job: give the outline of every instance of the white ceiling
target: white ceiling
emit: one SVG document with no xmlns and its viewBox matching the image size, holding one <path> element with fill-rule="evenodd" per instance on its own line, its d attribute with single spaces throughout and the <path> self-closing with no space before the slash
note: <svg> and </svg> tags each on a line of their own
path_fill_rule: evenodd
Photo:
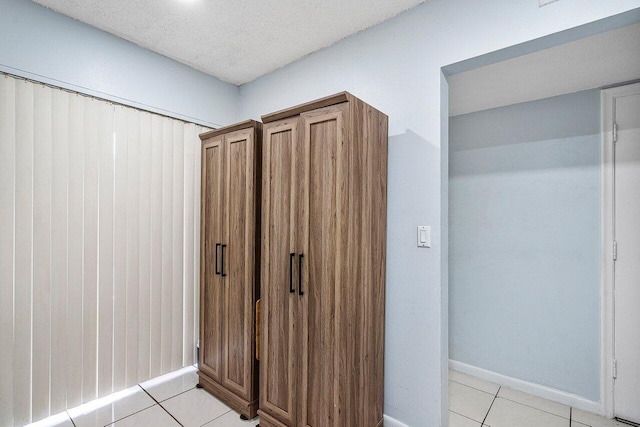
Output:
<svg viewBox="0 0 640 427">
<path fill-rule="evenodd" d="M 640 24 L 634 24 L 558 46 L 454 75 L 449 77 L 449 113 L 453 116 L 524 102 L 640 79 Z"/>
<path fill-rule="evenodd" d="M 248 82 L 348 36 L 367 28 L 425 1 L 419 0 L 197 0 L 32 0 L 56 11 L 106 31 L 228 82 L 238 85 Z"/>
</svg>

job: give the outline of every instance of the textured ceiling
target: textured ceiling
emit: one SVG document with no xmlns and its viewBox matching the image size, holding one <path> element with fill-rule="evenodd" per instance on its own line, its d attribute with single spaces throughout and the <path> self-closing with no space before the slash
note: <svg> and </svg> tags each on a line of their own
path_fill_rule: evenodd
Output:
<svg viewBox="0 0 640 427">
<path fill-rule="evenodd" d="M 56 11 L 111 33 L 221 79 L 238 85 L 248 82 L 357 32 L 367 28 L 425 1 L 419 0 L 185 0 L 32 0 Z"/>
<path fill-rule="evenodd" d="M 622 28 L 584 38 L 579 40 L 450 76 L 449 81 L 449 114 L 453 116 L 529 101 L 636 80 L 640 78 L 640 24 L 634 24 Z"/>
</svg>

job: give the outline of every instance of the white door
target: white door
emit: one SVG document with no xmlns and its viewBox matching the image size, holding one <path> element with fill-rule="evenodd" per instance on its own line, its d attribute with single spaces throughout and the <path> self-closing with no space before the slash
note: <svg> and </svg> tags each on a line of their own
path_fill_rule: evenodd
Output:
<svg viewBox="0 0 640 427">
<path fill-rule="evenodd" d="M 615 380 L 615 413 L 616 417 L 640 423 L 640 87 L 636 93 L 614 98 L 614 121 L 617 125 L 617 141 L 615 145 L 615 238 L 617 245 L 617 259 L 615 263 L 615 357 L 617 364 L 617 376 Z"/>
</svg>

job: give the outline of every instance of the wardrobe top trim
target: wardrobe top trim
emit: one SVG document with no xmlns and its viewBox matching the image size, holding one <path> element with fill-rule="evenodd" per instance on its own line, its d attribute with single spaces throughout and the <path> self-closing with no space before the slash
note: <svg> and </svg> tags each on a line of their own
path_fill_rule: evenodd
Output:
<svg viewBox="0 0 640 427">
<path fill-rule="evenodd" d="M 199 135 L 201 142 L 212 137 L 220 135 L 239 130 L 250 128 L 257 128 L 261 129 L 262 123 L 258 122 L 254 120 L 245 120 L 245 121 L 223 127 L 206 132 Z"/>
<path fill-rule="evenodd" d="M 349 101 L 354 98 L 351 94 L 345 91 L 333 95 L 309 102 L 285 109 L 268 114 L 262 116 L 262 122 L 267 123 L 298 115 L 305 112 Z"/>
</svg>

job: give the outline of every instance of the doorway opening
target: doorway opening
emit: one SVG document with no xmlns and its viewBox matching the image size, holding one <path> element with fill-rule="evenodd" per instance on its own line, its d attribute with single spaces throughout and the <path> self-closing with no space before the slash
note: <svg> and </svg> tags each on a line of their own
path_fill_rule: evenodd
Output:
<svg viewBox="0 0 640 427">
<path fill-rule="evenodd" d="M 603 293 L 603 346 L 606 350 L 602 355 L 608 359 L 608 374 L 603 376 L 608 390 L 613 414 L 620 419 L 640 423 L 640 343 L 637 337 L 637 326 L 640 321 L 637 306 L 640 296 L 640 226 L 637 220 L 640 214 L 640 125 L 640 83 L 602 90 L 602 180 L 603 268 L 602 273 Z"/>
<path fill-rule="evenodd" d="M 640 58 L 634 53 L 640 43 L 640 23 L 635 15 L 628 20 L 618 19 L 607 28 L 604 22 L 594 23 L 592 32 L 585 28 L 575 29 L 579 37 L 565 34 L 571 41 L 552 44 L 536 41 L 521 47 L 521 54 L 500 52 L 445 67 L 449 90 L 449 227 L 449 354 L 451 373 L 450 411 L 481 423 L 512 409 L 512 405 L 549 405 L 539 409 L 557 417 L 572 419 L 573 414 L 601 414 L 609 418 L 617 415 L 613 391 L 613 349 L 610 317 L 614 315 L 607 304 L 605 208 L 605 161 L 601 97 L 604 89 L 624 85 L 640 78 Z M 478 394 L 483 410 L 465 408 L 457 397 L 476 391 L 490 396 Z M 496 389 L 477 382 L 477 378 L 498 385 Z"/>
</svg>

